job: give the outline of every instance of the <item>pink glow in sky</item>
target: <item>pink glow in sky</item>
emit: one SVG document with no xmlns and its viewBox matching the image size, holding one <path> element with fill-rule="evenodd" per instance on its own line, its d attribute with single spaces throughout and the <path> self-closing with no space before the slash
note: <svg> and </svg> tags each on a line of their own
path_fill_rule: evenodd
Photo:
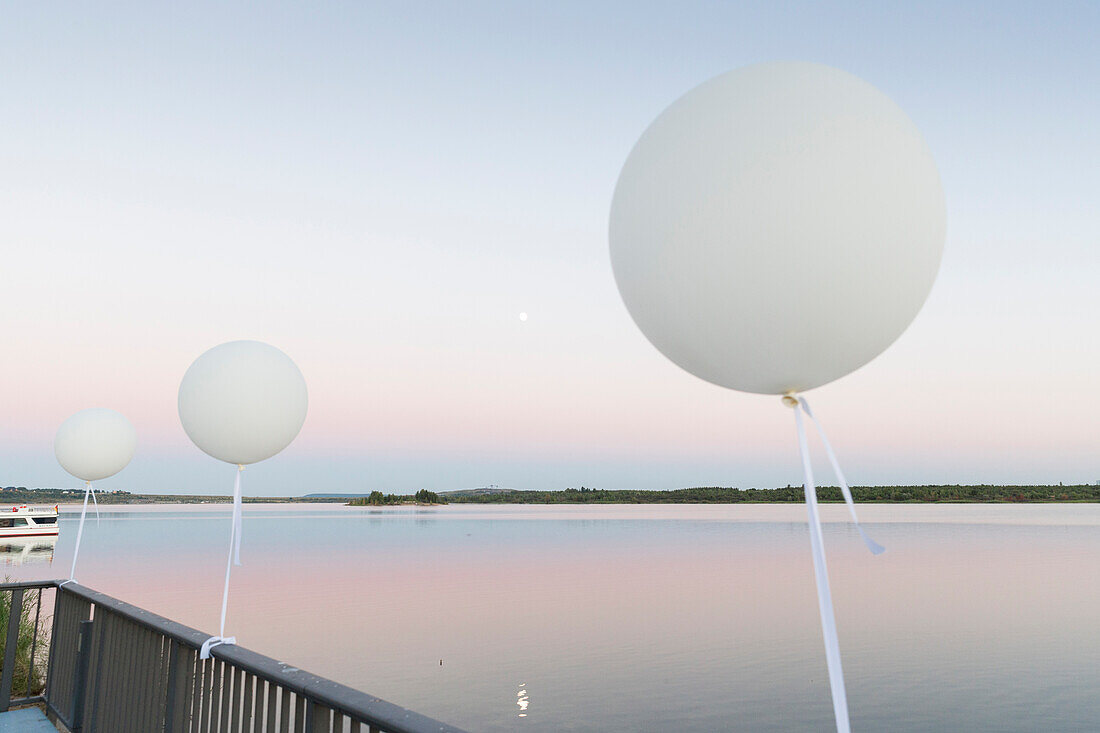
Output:
<svg viewBox="0 0 1100 733">
<path fill-rule="evenodd" d="M 310 386 L 310 412 L 300 438 L 286 453 L 251 470 L 245 493 L 441 489 L 497 484 L 528 488 L 799 484 L 791 414 L 776 399 L 730 393 L 682 373 L 645 342 L 619 300 L 607 256 L 607 217 L 612 187 L 631 144 L 654 116 L 681 92 L 726 69 L 773 57 L 823 61 L 860 75 L 893 97 L 923 130 L 940 167 L 948 204 L 948 234 L 941 275 L 921 316 L 891 349 L 865 369 L 809 395 L 854 483 L 1089 482 L 1100 480 L 1098 241 L 1100 110 L 1093 94 L 1100 61 L 1082 35 L 1090 24 L 1065 13 L 987 23 L 979 11 L 932 23 L 932 8 L 909 8 L 905 24 L 845 11 L 774 18 L 759 9 L 748 26 L 732 9 L 650 10 L 630 29 L 611 22 L 606 10 L 518 8 L 500 17 L 484 8 L 430 24 L 382 7 L 287 11 L 279 17 L 194 7 L 96 10 L 72 4 L 62 27 L 51 10 L 32 4 L 12 9 L 0 33 L 0 62 L 7 70 L 0 141 L 0 307 L 4 321 L 0 485 L 72 485 L 52 458 L 52 434 L 64 418 L 83 407 L 106 406 L 127 413 L 139 432 L 139 455 L 106 487 L 156 491 L 228 491 L 232 476 L 189 444 L 178 423 L 175 390 L 190 361 L 214 344 L 246 337 L 271 342 L 296 359 Z M 486 17 L 518 33 L 479 31 Z M 1018 52 L 1025 41 L 1047 49 L 1037 56 Z"/>
</svg>

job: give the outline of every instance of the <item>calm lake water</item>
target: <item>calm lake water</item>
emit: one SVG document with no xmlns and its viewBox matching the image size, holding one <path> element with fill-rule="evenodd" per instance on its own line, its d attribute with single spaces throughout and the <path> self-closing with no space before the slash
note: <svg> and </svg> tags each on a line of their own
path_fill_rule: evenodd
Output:
<svg viewBox="0 0 1100 733">
<path fill-rule="evenodd" d="M 771 731 L 828 730 L 833 726 L 804 507 L 775 505 L 363 508 L 336 506 L 245 505 L 242 567 L 235 568 L 227 629 L 242 645 L 473 731 L 716 730 Z M 858 731 L 1100 731 L 1100 505 L 864 505 L 858 508 L 870 535 L 887 547 L 887 554 L 871 557 L 845 519 L 844 506 L 825 506 L 825 537 L 853 724 Z M 160 506 L 109 508 L 86 529 L 77 576 L 82 583 L 200 629 L 216 632 L 229 527 L 228 506 Z M 6 574 L 19 578 L 68 577 L 78 515 L 63 507 L 60 540 L 35 546 L 5 545 L 0 551 Z"/>
</svg>

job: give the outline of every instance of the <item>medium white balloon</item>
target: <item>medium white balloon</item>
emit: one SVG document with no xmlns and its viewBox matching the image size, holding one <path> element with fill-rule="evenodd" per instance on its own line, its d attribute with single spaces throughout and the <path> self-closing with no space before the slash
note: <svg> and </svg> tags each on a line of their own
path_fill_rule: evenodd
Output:
<svg viewBox="0 0 1100 733">
<path fill-rule="evenodd" d="M 626 159 L 613 197 L 609 230 L 613 271 L 624 302 L 643 334 L 674 363 L 709 382 L 741 391 L 774 394 L 812 389 L 852 372 L 885 350 L 909 325 L 926 299 L 939 268 L 945 231 L 945 203 L 935 163 L 918 129 L 899 107 L 873 86 L 846 72 L 818 64 L 793 62 L 752 65 L 711 79 L 674 102 L 646 130 Z"/>
<path fill-rule="evenodd" d="M 243 340 L 221 344 L 202 354 L 187 370 L 179 388 L 178 409 L 184 430 L 197 447 L 215 458 L 229 463 L 247 465 L 272 457 L 289 445 L 299 433 L 306 417 L 308 402 L 305 380 L 295 363 L 279 349 L 261 342 Z"/>
<path fill-rule="evenodd" d="M 60 465 L 71 475 L 86 482 L 96 481 L 115 475 L 128 465 L 136 451 L 136 432 L 129 420 L 119 412 L 105 408 L 89 408 L 76 413 L 64 421 L 55 435 L 55 455 Z"/>
</svg>

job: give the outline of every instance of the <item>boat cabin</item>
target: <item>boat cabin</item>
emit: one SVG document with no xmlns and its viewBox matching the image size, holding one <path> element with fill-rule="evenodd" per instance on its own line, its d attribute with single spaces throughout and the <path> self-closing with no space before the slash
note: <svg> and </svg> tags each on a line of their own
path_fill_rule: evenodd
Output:
<svg viewBox="0 0 1100 733">
<path fill-rule="evenodd" d="M 25 505 L 20 505 L 7 510 L 0 509 L 0 537 L 12 537 L 50 535 L 58 535 L 58 507 L 29 507 Z"/>
</svg>

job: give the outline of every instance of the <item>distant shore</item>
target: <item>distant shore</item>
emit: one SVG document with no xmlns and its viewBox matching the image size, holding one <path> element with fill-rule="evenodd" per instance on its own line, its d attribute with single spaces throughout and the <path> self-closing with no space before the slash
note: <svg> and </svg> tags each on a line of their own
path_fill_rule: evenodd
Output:
<svg viewBox="0 0 1100 733">
<path fill-rule="evenodd" d="M 232 502 L 232 495 L 137 494 L 124 491 L 101 491 L 96 489 L 96 502 L 103 505 L 152 504 L 219 504 Z M 84 489 L 55 489 L 51 488 L 29 489 L 18 487 L 0 487 L 0 505 L 15 504 L 70 504 L 83 502 Z M 300 496 L 296 497 L 242 497 L 243 503 L 327 503 L 342 504 L 347 503 L 348 498 L 325 496 Z"/>
<path fill-rule="evenodd" d="M 388 506 L 401 505 L 438 506 L 448 504 L 776 504 L 802 503 L 805 499 L 801 485 L 775 488 L 700 487 L 671 490 L 615 490 L 582 488 L 551 491 L 530 491 L 494 488 L 472 489 L 437 493 L 425 490 L 406 495 L 375 492 L 360 494 L 314 494 L 286 497 L 243 497 L 244 503 L 270 503 L 345 504 L 355 506 Z M 996 485 L 858 486 L 852 488 L 853 499 L 861 503 L 1100 503 L 1100 485 L 1088 484 L 1060 485 Z M 145 504 L 219 504 L 232 502 L 229 495 L 136 494 L 124 491 L 96 491 L 98 503 L 110 505 Z M 83 489 L 0 487 L 0 504 L 70 504 L 83 502 Z M 819 501 L 826 503 L 842 502 L 843 498 L 839 487 L 826 486 L 817 488 Z"/>
<path fill-rule="evenodd" d="M 440 493 L 441 499 L 450 503 L 504 504 L 669 504 L 802 503 L 805 499 L 801 485 L 775 488 L 760 488 L 706 487 L 669 490 L 610 490 L 585 488 L 556 491 L 524 491 L 505 489 L 477 489 Z M 911 486 L 855 486 L 850 488 L 854 500 L 863 503 L 1063 503 L 1100 502 L 1100 485 L 1060 485 L 933 485 Z M 844 501 L 840 487 L 824 486 L 817 489 L 818 501 L 831 504 Z"/>
</svg>

